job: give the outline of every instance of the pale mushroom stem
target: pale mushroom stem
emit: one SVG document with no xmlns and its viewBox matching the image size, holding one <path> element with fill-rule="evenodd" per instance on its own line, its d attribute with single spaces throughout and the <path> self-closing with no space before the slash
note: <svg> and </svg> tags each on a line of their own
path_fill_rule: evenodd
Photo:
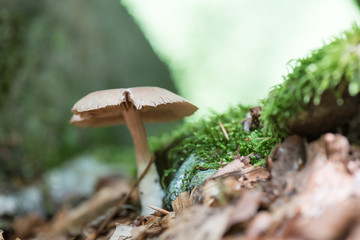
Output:
<svg viewBox="0 0 360 240">
<path fill-rule="evenodd" d="M 136 161 L 138 168 L 138 177 L 145 168 L 147 163 L 150 161 L 152 154 L 149 148 L 147 140 L 147 136 L 145 128 L 142 120 L 141 119 L 139 112 L 133 107 L 129 107 L 123 114 L 125 119 L 126 124 L 132 136 L 136 155 Z"/>
<path fill-rule="evenodd" d="M 142 173 L 151 159 L 152 155 L 147 140 L 147 136 L 146 132 L 145 127 L 138 111 L 132 104 L 127 110 L 123 112 L 123 114 L 126 124 L 129 129 L 132 136 L 135 150 L 136 160 L 138 171 L 138 176 Z M 140 199 L 142 207 L 142 214 L 145 215 L 149 214 L 153 212 L 147 205 L 153 205 L 157 207 L 162 207 L 162 200 L 164 196 L 164 193 L 160 185 L 159 177 L 156 168 L 153 163 L 145 176 L 142 180 L 139 185 Z"/>
</svg>

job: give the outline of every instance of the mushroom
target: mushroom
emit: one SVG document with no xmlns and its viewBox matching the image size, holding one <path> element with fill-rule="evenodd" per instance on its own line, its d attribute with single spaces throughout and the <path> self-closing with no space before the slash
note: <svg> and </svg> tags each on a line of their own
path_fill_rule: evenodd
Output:
<svg viewBox="0 0 360 240">
<path fill-rule="evenodd" d="M 72 111 L 74 114 L 70 122 L 76 126 L 107 126 L 125 123 L 131 133 L 135 149 L 137 167 L 138 169 L 138 176 L 142 173 L 150 161 L 153 154 L 150 150 L 148 145 L 146 132 L 143 122 L 162 122 L 182 119 L 186 116 L 192 115 L 198 108 L 181 97 L 167 90 L 156 87 L 135 87 L 137 88 L 119 89 L 112 89 L 94 92 L 89 94 L 81 99 L 73 106 Z M 140 199 L 142 207 L 142 214 L 145 215 L 151 213 L 151 209 L 145 206 L 150 205 L 157 207 L 162 207 L 162 200 L 164 193 L 160 185 L 159 177 L 156 168 L 153 163 L 139 185 Z"/>
</svg>

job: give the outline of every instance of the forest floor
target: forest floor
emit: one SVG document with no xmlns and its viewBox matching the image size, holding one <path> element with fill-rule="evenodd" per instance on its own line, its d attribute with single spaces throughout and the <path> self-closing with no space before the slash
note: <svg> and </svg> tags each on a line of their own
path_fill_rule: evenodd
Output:
<svg viewBox="0 0 360 240">
<path fill-rule="evenodd" d="M 350 144 L 347 138 L 339 134 L 327 133 L 311 143 L 296 135 L 290 136 L 275 148 L 265 167 L 254 167 L 249 162 L 250 156 L 236 156 L 232 162 L 219 170 L 202 184 L 190 192 L 184 192 L 172 203 L 173 211 L 162 209 L 155 209 L 154 214 L 147 216 L 139 216 L 139 199 L 136 189 L 136 183 L 125 179 L 110 177 L 102 182 L 93 196 L 75 207 L 64 206 L 49 222 L 31 214 L 24 218 L 16 218 L 13 225 L 14 232 L 10 234 L 3 233 L 6 239 L 51 239 L 55 240 L 70 239 L 108 239 L 112 240 L 125 239 L 159 239 L 164 240 L 173 239 L 177 240 L 194 239 L 200 240 L 239 239 L 360 239 L 360 188 L 360 146 Z M 0 232 L 0 240 L 4 239 Z"/>
</svg>

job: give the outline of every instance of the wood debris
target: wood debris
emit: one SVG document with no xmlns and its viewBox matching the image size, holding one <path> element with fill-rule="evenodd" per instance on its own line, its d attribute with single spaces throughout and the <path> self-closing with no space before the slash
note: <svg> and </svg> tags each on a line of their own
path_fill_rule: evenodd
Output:
<svg viewBox="0 0 360 240">
<path fill-rule="evenodd" d="M 176 199 L 172 202 L 172 206 L 174 210 L 175 213 L 178 214 L 183 210 L 193 205 L 193 201 L 191 199 L 190 195 L 188 191 L 182 193 L 180 193 Z"/>
<path fill-rule="evenodd" d="M 147 205 L 148 207 L 156 211 L 161 214 L 166 215 L 168 215 L 170 212 L 164 209 L 149 205 Z"/>
<path fill-rule="evenodd" d="M 226 139 L 229 141 L 230 139 L 226 130 L 222 122 L 220 121 L 219 120 L 219 124 Z"/>
</svg>

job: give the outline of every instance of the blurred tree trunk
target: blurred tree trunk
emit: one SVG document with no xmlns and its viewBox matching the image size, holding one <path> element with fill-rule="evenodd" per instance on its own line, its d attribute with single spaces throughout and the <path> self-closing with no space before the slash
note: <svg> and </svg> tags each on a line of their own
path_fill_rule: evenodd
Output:
<svg viewBox="0 0 360 240">
<path fill-rule="evenodd" d="M 71 107 L 79 99 L 90 92 L 102 89 L 139 86 L 144 85 L 155 85 L 175 91 L 168 69 L 158 58 L 132 18 L 118 0 L 99 1 L 95 0 L 59 1 L 39 0 L 35 1 L 19 0 L 0 0 L 0 160 L 0 178 L 11 178 L 14 174 L 22 179 L 31 179 L 44 169 L 60 162 L 81 151 L 105 144 L 126 144 L 131 138 L 124 127 L 93 129 L 78 129 L 68 124 L 71 114 Z"/>
</svg>

